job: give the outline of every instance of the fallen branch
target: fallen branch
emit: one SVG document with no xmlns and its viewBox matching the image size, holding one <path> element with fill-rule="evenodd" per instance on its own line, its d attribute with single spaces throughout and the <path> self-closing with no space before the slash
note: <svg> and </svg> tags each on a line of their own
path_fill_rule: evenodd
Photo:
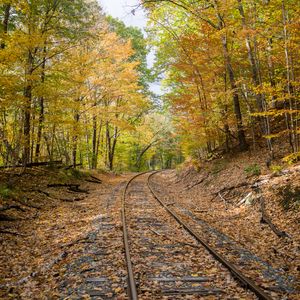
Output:
<svg viewBox="0 0 300 300">
<path fill-rule="evenodd" d="M 228 207 L 227 202 L 225 198 L 220 194 L 222 193 L 218 193 L 218 194 L 221 199 L 222 200 L 223 200 L 224 205 L 227 211 Z"/>
<path fill-rule="evenodd" d="M 17 198 L 13 198 L 13 200 L 21 204 L 22 205 L 30 208 L 41 209 L 41 207 L 39 206 L 33 205 L 35 204 L 28 203 L 28 199 L 24 197 L 26 201 L 23 201 Z"/>
<path fill-rule="evenodd" d="M 182 177 L 177 179 L 174 184 L 176 184 L 183 180 L 184 179 L 190 174 L 192 170 L 195 170 L 193 168 L 189 168 L 187 172 L 186 173 L 182 175 Z"/>
<path fill-rule="evenodd" d="M 48 184 L 47 187 L 70 187 L 68 188 L 72 187 L 75 188 L 79 188 L 80 184 L 63 184 L 58 183 L 54 184 Z"/>
<path fill-rule="evenodd" d="M 196 186 L 202 183 L 209 175 L 208 173 L 207 175 L 203 177 L 199 180 L 195 182 L 190 185 L 189 185 L 185 188 L 181 191 L 186 191 L 191 189 Z"/>
<path fill-rule="evenodd" d="M 90 175 L 91 178 L 100 182 L 102 182 L 102 180 L 92 175 Z"/>
<path fill-rule="evenodd" d="M 19 211 L 25 212 L 25 210 L 18 205 L 6 205 L 8 206 L 4 206 L 0 207 L 0 210 L 1 212 L 6 211 L 12 209 L 21 210 Z"/>
<path fill-rule="evenodd" d="M 263 196 L 261 194 L 260 201 L 260 208 L 262 216 L 261 217 L 261 223 L 265 223 L 268 224 L 271 229 L 277 236 L 281 238 L 283 237 L 285 238 L 290 236 L 284 231 L 282 231 L 279 229 L 274 225 L 269 217 L 266 212 L 265 205 L 265 201 Z"/>
<path fill-rule="evenodd" d="M 90 178 L 93 178 L 91 179 L 85 179 L 85 181 L 93 183 L 101 184 L 102 182 L 103 181 L 94 176 L 90 175 Z"/>
<path fill-rule="evenodd" d="M 81 189 L 78 187 L 69 187 L 68 190 L 73 192 L 82 193 L 89 194 L 89 191 L 87 190 Z"/>
<path fill-rule="evenodd" d="M 0 213 L 0 221 L 19 221 L 23 219 L 17 218 L 16 218 L 3 214 Z"/>
<path fill-rule="evenodd" d="M 50 165 L 61 164 L 62 162 L 62 160 L 58 160 L 58 161 L 39 162 L 35 162 L 26 164 L 27 169 L 28 168 L 38 166 L 46 166 Z M 13 168 L 21 168 L 25 166 L 23 165 L 11 165 L 9 166 L 0 166 L 0 169 Z"/>
<path fill-rule="evenodd" d="M 78 166 L 82 166 L 81 162 L 80 164 L 76 164 L 76 165 L 73 164 L 68 166 L 63 169 L 68 170 L 70 170 L 68 169 L 74 168 Z"/>
<path fill-rule="evenodd" d="M 88 236 L 84 236 L 86 237 L 81 237 L 77 239 L 74 241 L 64 244 L 60 245 L 59 249 L 60 247 L 61 249 L 66 247 L 68 248 L 74 245 L 83 242 L 81 241 L 85 241 L 89 239 Z"/>
<path fill-rule="evenodd" d="M 5 230 L 0 230 L 0 233 L 13 235 L 18 236 L 20 236 L 27 237 L 28 235 L 23 234 L 11 231 Z"/>
<path fill-rule="evenodd" d="M 240 183 L 234 186 L 226 187 L 225 187 L 218 191 L 212 194 L 216 195 L 215 196 L 213 199 L 221 193 L 221 194 L 225 192 L 228 192 L 234 189 L 250 185 L 251 184 L 247 182 L 244 182 Z"/>
<path fill-rule="evenodd" d="M 100 184 L 102 183 L 95 180 L 89 179 L 85 179 L 86 183 L 87 182 L 93 183 Z"/>
<path fill-rule="evenodd" d="M 80 201 L 85 199 L 85 197 L 79 197 L 77 198 L 71 198 L 73 199 L 65 198 L 60 198 L 61 201 L 68 202 L 73 202 Z"/>
<path fill-rule="evenodd" d="M 46 195 L 46 196 L 51 198 L 51 196 L 49 192 L 38 189 L 39 190 L 35 190 L 36 192 L 41 193 L 45 195 Z"/>
<path fill-rule="evenodd" d="M 194 213 L 210 213 L 208 212 L 213 211 L 213 209 L 204 209 L 202 210 L 194 210 Z"/>
</svg>

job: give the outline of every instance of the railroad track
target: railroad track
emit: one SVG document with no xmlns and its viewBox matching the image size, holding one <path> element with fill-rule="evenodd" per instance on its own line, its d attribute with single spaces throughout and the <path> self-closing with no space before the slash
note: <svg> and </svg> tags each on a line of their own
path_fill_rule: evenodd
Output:
<svg viewBox="0 0 300 300">
<path fill-rule="evenodd" d="M 172 203 L 168 203 L 159 197 L 151 185 L 151 179 L 157 172 L 146 172 L 135 176 L 128 182 L 124 190 L 122 202 L 122 216 L 124 245 L 128 275 L 128 295 L 130 299 L 181 299 L 187 296 L 193 299 L 202 299 L 206 296 L 212 296 L 216 299 L 256 299 L 273 299 L 221 255 L 204 241 L 200 235 L 189 226 L 172 208 Z"/>
</svg>

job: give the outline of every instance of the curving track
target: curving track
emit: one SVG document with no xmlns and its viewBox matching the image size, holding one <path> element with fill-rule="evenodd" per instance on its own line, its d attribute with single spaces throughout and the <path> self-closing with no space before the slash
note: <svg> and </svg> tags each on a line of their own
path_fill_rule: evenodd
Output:
<svg viewBox="0 0 300 300">
<path fill-rule="evenodd" d="M 172 208 L 172 203 L 165 203 L 155 192 L 151 185 L 151 177 L 158 172 L 146 172 L 135 176 L 128 182 L 123 193 L 122 210 L 123 235 L 128 274 L 128 295 L 130 299 L 203 299 L 208 295 L 212 299 L 256 299 L 273 299 L 234 266 L 203 241 L 200 235 L 196 232 L 178 216 Z M 237 279 L 242 285 L 237 284 Z"/>
</svg>

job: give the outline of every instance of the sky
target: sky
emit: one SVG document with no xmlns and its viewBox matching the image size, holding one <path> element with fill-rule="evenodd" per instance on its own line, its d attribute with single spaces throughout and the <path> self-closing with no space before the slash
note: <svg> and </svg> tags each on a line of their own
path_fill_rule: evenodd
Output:
<svg viewBox="0 0 300 300">
<path fill-rule="evenodd" d="M 142 9 L 140 8 L 136 9 L 134 15 L 131 11 L 138 7 L 139 1 L 140 0 L 98 0 L 100 4 L 106 13 L 114 17 L 116 17 L 122 20 L 126 25 L 140 27 L 138 28 L 143 29 L 143 27 L 145 27 L 147 19 Z"/>
<path fill-rule="evenodd" d="M 144 12 L 141 7 L 137 8 L 139 4 L 139 0 L 98 0 L 105 13 L 110 15 L 123 21 L 126 25 L 130 26 L 134 26 L 140 28 L 143 32 L 145 36 L 146 34 L 144 30 L 143 30 L 147 22 L 147 18 Z M 161 94 L 160 83 L 154 83 L 150 85 L 150 89 L 157 94 Z M 153 52 L 150 52 L 147 58 L 148 65 L 150 68 L 154 61 L 155 56 Z M 134 10 L 134 13 L 131 12 Z"/>
</svg>

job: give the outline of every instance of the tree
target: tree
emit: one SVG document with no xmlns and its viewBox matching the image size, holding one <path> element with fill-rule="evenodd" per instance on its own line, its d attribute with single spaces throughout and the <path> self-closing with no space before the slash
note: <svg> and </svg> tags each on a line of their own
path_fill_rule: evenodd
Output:
<svg viewBox="0 0 300 300">
<path fill-rule="evenodd" d="M 274 155 L 273 138 L 288 135 L 291 148 L 297 157 L 299 145 L 297 116 L 298 112 L 297 93 L 299 85 L 295 71 L 299 60 L 296 49 L 299 49 L 299 40 L 296 36 L 298 6 L 295 1 L 265 1 L 261 2 L 236 0 L 224 1 L 191 1 L 163 0 L 151 1 L 143 0 L 142 5 L 147 9 L 151 21 L 148 29 L 154 46 L 158 51 L 156 66 L 164 71 L 165 83 L 167 94 L 165 100 L 170 104 L 175 118 L 184 134 L 185 140 L 199 139 L 198 143 L 192 142 L 195 147 L 205 148 L 209 153 L 216 147 L 224 147 L 228 152 L 238 140 L 240 150 L 247 150 L 246 133 L 252 134 L 253 147 L 261 134 L 266 137 L 270 156 Z M 286 127 L 275 133 L 274 128 L 281 126 L 283 120 Z M 236 130 L 232 127 L 234 120 L 236 124 Z M 231 96 L 232 102 L 227 102 Z"/>
</svg>

